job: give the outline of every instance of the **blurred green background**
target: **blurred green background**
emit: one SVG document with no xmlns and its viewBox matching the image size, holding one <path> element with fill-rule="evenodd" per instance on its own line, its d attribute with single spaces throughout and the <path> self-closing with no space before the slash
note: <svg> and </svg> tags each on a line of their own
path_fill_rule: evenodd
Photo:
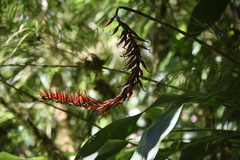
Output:
<svg viewBox="0 0 240 160">
<path fill-rule="evenodd" d="M 114 15 L 118 6 L 124 6 L 138 10 L 184 31 L 224 52 L 228 56 L 240 62 L 240 2 L 236 0 L 229 1 L 225 0 L 219 1 L 213 0 L 208 3 L 204 0 L 138 0 L 95 1 L 91 0 L 27 0 L 0 0 L 0 7 L 0 107 L 0 151 L 4 151 L 23 158 L 38 157 L 48 159 L 55 155 L 57 159 L 73 159 L 76 155 L 80 146 L 86 142 L 88 138 L 102 128 L 115 121 L 141 112 L 153 103 L 155 99 L 164 94 L 202 93 L 209 94 L 220 92 L 215 99 L 206 103 L 186 103 L 175 129 L 179 131 L 170 133 L 160 146 L 162 152 L 176 151 L 169 155 L 169 159 L 176 159 L 186 156 L 190 158 L 198 153 L 193 151 L 188 154 L 189 148 L 178 147 L 184 143 L 193 144 L 193 142 L 204 147 L 208 146 L 216 137 L 205 142 L 201 141 L 204 137 L 213 136 L 221 130 L 239 131 L 240 97 L 239 69 L 228 60 L 194 42 L 189 40 L 179 33 L 138 15 L 122 10 L 118 11 L 122 21 L 126 23 L 140 36 L 150 42 L 143 44 L 152 51 L 143 51 L 142 56 L 150 72 L 144 71 L 143 75 L 149 79 L 142 79 L 144 91 L 139 87 L 134 87 L 134 93 L 128 102 L 122 104 L 102 118 L 97 112 L 87 111 L 77 107 L 52 103 L 48 105 L 37 101 L 40 97 L 36 91 L 50 88 L 73 93 L 78 89 L 86 89 L 90 96 L 103 100 L 112 98 L 122 91 L 118 87 L 126 81 L 127 74 L 122 72 L 125 64 L 121 56 L 124 52 L 121 46 L 117 46 L 119 32 L 111 36 L 113 29 L 117 26 L 117 22 L 113 22 L 109 27 L 104 28 L 105 23 Z M 239 137 L 227 138 L 233 132 L 221 132 L 220 137 L 222 141 L 209 152 L 199 156 L 209 159 L 238 159 L 240 155 L 240 144 Z M 132 138 L 140 137 L 142 132 L 151 125 L 154 115 L 148 115 L 144 114 L 137 123 Z M 127 146 L 114 159 L 126 159 L 130 157 L 136 146 Z M 164 104 L 154 112 L 159 113 L 165 108 Z M 184 130 L 184 129 L 193 129 L 192 133 Z M 53 107 L 54 106 L 66 111 L 64 112 Z"/>
</svg>

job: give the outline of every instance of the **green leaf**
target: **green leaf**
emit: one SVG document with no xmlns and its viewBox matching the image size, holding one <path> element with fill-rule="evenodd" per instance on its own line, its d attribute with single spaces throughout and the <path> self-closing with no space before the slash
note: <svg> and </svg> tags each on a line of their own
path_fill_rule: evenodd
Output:
<svg viewBox="0 0 240 160">
<path fill-rule="evenodd" d="M 219 20 L 224 11 L 228 4 L 229 4 L 230 0 L 202 0 L 196 5 L 192 12 L 192 14 L 188 25 L 188 29 L 187 32 L 192 35 L 195 36 L 199 35 L 201 32 L 207 29 L 212 25 Z"/>
<path fill-rule="evenodd" d="M 127 141 L 123 140 L 108 140 L 104 145 L 99 152 L 97 158 L 96 156 L 95 160 L 105 160 L 111 156 L 117 153 L 123 149 L 128 143 Z"/>
<path fill-rule="evenodd" d="M 27 37 L 28 36 L 33 33 L 31 32 L 29 32 L 23 36 L 17 44 L 17 45 L 13 51 L 12 51 L 11 55 L 16 52 L 16 51 L 23 42 Z"/>
<path fill-rule="evenodd" d="M 201 159 L 201 160 L 214 150 L 223 139 L 221 136 L 217 136 L 213 135 L 215 136 L 207 136 L 191 141 L 193 142 L 188 143 L 180 142 L 182 143 L 177 142 L 173 143 L 169 148 L 161 149 L 159 149 L 157 156 L 154 158 L 157 160 L 165 160 L 171 155 L 179 151 L 183 151 L 180 153 L 182 153 L 180 159 L 186 160 L 191 159 Z M 201 150 L 201 152 L 198 151 Z"/>
<path fill-rule="evenodd" d="M 79 160 L 84 158 L 87 159 L 93 159 L 97 156 L 99 151 L 103 146 L 109 139 L 121 140 L 125 140 L 125 139 L 132 131 L 135 126 L 137 121 L 141 115 L 142 113 L 139 114 L 131 117 L 129 117 L 116 121 L 102 129 L 90 138 L 80 150 L 77 155 L 75 159 L 75 160 Z"/>
<path fill-rule="evenodd" d="M 159 115 L 153 125 L 148 128 L 143 134 L 140 141 L 136 151 L 135 152 L 131 158 L 132 160 L 139 159 L 143 160 L 154 159 L 158 151 L 160 143 L 164 137 L 168 135 L 168 133 L 172 130 L 176 123 L 180 114 L 182 107 L 183 103 L 189 99 L 191 98 L 180 97 L 175 99 L 169 107 Z"/>
<path fill-rule="evenodd" d="M 147 116 L 153 121 L 155 121 L 159 114 L 162 113 L 163 110 L 159 108 L 155 107 L 153 108 L 149 109 L 151 110 L 146 111 Z"/>
<path fill-rule="evenodd" d="M 172 94 L 165 94 L 167 95 L 162 95 L 148 107 L 145 111 L 145 112 L 153 108 L 153 107 L 157 107 L 164 104 L 169 103 L 173 101 L 182 95 Z"/>
<path fill-rule="evenodd" d="M 180 160 L 184 160 L 191 159 L 201 160 L 209 154 L 213 152 L 219 145 L 224 138 L 222 136 L 218 135 L 211 135 L 213 136 L 208 136 L 200 138 L 201 139 L 194 140 L 190 143 L 184 145 L 182 153 L 180 157 Z M 200 151 L 202 152 L 199 152 Z"/>
<path fill-rule="evenodd" d="M 0 160 L 46 160 L 48 159 L 44 157 L 40 157 L 28 158 L 21 158 L 11 154 L 3 151 L 4 152 L 0 152 Z"/>
<path fill-rule="evenodd" d="M 175 100 L 181 97 L 182 100 L 185 99 L 185 102 L 191 102 L 200 103 L 208 101 L 214 94 L 212 94 L 208 95 L 197 92 L 191 92 L 181 95 L 172 94 L 164 95 L 160 96 L 152 105 L 145 110 L 145 111 L 149 118 L 153 120 L 153 122 L 162 111 L 162 109 L 157 108 L 155 108 L 160 106 L 163 107 L 166 105 L 164 104 L 168 104 L 168 105 Z"/>
<path fill-rule="evenodd" d="M 24 28 L 20 30 L 11 35 L 7 41 L 5 42 L 4 46 L 7 45 L 12 38 L 17 35 L 24 31 L 29 30 L 31 30 L 31 28 Z"/>
<path fill-rule="evenodd" d="M 16 123 L 14 119 L 10 119 L 4 120 L 6 119 L 1 119 L 0 122 L 0 131 L 3 130 L 7 130 L 8 127 L 13 127 Z"/>
<path fill-rule="evenodd" d="M 7 159 L 11 160 L 9 159 L 14 160 L 19 160 L 20 159 L 21 160 L 21 158 L 18 157 L 9 153 L 5 152 L 0 152 L 0 160 L 9 160 Z"/>
<path fill-rule="evenodd" d="M 180 148 L 181 146 L 179 148 L 179 143 L 172 143 L 174 144 L 169 147 L 170 148 L 159 149 L 157 154 L 155 158 L 155 160 L 164 160 L 168 159 L 168 157 L 176 152 L 182 148 Z M 174 145 L 176 146 L 173 146 Z"/>
<path fill-rule="evenodd" d="M 132 159 L 154 159 L 158 151 L 160 143 L 164 137 L 168 135 L 168 133 L 172 130 L 176 123 L 180 114 L 182 107 L 183 103 L 189 102 L 202 103 L 210 100 L 215 94 L 210 94 L 208 95 L 196 92 L 191 92 L 181 95 L 164 95 L 158 98 L 150 107 L 144 111 L 154 119 L 155 118 L 157 114 L 152 112 L 156 111 L 155 110 L 155 108 L 153 108 L 167 103 L 172 102 L 167 109 L 162 112 L 163 113 L 159 112 L 157 113 L 161 113 L 156 119 L 153 125 L 146 130 L 143 134 L 139 143 L 138 147 L 133 156 Z"/>
</svg>

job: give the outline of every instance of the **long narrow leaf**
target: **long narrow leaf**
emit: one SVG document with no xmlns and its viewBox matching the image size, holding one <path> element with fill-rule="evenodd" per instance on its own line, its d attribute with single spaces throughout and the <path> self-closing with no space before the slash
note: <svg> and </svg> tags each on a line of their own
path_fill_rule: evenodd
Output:
<svg viewBox="0 0 240 160">
<path fill-rule="evenodd" d="M 138 159 L 145 160 L 149 160 L 154 159 L 158 151 L 160 143 L 164 137 L 166 137 L 171 130 L 172 130 L 176 123 L 179 117 L 182 107 L 183 103 L 185 102 L 186 98 L 178 98 L 173 101 L 173 102 L 165 111 L 158 116 L 153 125 L 146 130 L 143 134 L 140 141 L 137 149 L 131 159 L 132 160 Z"/>
<path fill-rule="evenodd" d="M 117 153 L 123 149 L 128 143 L 127 141 L 123 140 L 108 140 L 102 148 L 98 153 L 98 156 L 94 159 L 97 160 L 105 160 L 111 156 Z"/>
<path fill-rule="evenodd" d="M 23 28 L 23 29 L 16 32 L 8 38 L 9 39 L 5 42 L 4 46 L 8 44 L 8 43 L 13 37 L 22 32 L 26 30 L 30 30 L 30 28 Z"/>
<path fill-rule="evenodd" d="M 98 153 L 104 145 L 109 139 L 121 140 L 125 140 L 126 137 L 131 133 L 133 129 L 136 124 L 137 120 L 138 120 L 142 113 L 139 114 L 131 117 L 128 117 L 114 122 L 106 127 L 102 129 L 89 139 L 83 147 L 81 148 L 76 157 L 75 160 L 86 159 L 95 159 L 98 155 Z"/>
<path fill-rule="evenodd" d="M 14 50 L 13 50 L 11 54 L 15 53 L 18 48 L 21 44 L 26 38 L 28 36 L 33 32 L 28 32 L 28 33 L 24 35 L 18 43 Z"/>
</svg>

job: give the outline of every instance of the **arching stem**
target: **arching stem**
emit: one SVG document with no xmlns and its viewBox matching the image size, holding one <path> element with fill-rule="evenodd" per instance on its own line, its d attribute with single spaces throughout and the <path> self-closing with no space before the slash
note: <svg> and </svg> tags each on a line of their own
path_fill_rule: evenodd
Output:
<svg viewBox="0 0 240 160">
<path fill-rule="evenodd" d="M 123 9 L 137 14 L 142 16 L 148 19 L 160 24 L 177 32 L 180 33 L 190 39 L 211 50 L 211 51 L 215 52 L 221 56 L 225 58 L 230 62 L 240 69 L 240 63 L 235 60 L 224 53 L 216 48 L 212 46 L 211 46 L 204 42 L 194 37 L 183 31 L 168 24 L 163 22 L 148 15 L 141 12 L 127 7 L 121 6 L 119 7 L 118 7 L 115 13 L 115 17 L 118 17 L 118 13 L 119 9 Z"/>
</svg>

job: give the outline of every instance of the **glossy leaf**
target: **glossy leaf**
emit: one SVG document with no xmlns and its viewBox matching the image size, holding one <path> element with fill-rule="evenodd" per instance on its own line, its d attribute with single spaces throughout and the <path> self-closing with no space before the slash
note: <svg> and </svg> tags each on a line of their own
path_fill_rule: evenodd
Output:
<svg viewBox="0 0 240 160">
<path fill-rule="evenodd" d="M 123 149 L 128 143 L 127 141 L 123 140 L 111 140 L 111 139 L 107 141 L 98 153 L 98 156 L 94 159 L 97 160 L 105 160 L 111 156 L 117 153 Z"/>
<path fill-rule="evenodd" d="M 163 110 L 162 109 L 155 107 L 153 108 L 152 108 L 146 112 L 147 116 L 153 121 L 155 121 L 158 116 L 158 114 L 159 116 L 161 112 L 162 114 Z"/>
<path fill-rule="evenodd" d="M 75 159 L 75 160 L 79 160 L 84 158 L 87 159 L 94 159 L 98 155 L 97 151 L 98 153 L 102 147 L 109 139 L 120 140 L 125 140 L 125 139 L 132 131 L 137 121 L 141 115 L 142 114 L 138 114 L 138 115 L 130 117 L 129 117 L 116 121 L 102 129 L 88 140 L 83 147 L 82 146 Z"/>
<path fill-rule="evenodd" d="M 172 130 L 176 123 L 180 114 L 182 107 L 183 103 L 188 99 L 184 98 L 176 98 L 172 103 L 165 111 L 158 116 L 153 125 L 148 128 L 143 134 L 140 141 L 136 151 L 135 152 L 131 159 L 133 160 L 136 159 L 140 159 L 145 160 L 154 159 L 158 151 L 160 143 L 164 137 L 168 135 L 168 133 Z"/>
</svg>

